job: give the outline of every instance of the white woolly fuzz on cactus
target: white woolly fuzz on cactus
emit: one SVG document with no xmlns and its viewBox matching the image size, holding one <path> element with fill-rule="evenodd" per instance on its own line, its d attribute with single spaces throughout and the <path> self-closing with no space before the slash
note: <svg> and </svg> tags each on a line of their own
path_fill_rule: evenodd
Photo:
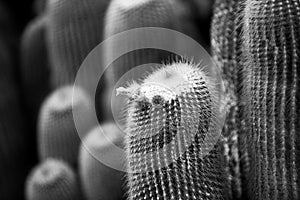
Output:
<svg viewBox="0 0 300 200">
<path fill-rule="evenodd" d="M 126 88 L 119 88 L 117 93 L 129 96 L 127 115 L 126 145 L 128 160 L 128 181 L 130 190 L 129 195 L 130 199 L 154 198 L 163 197 L 163 199 L 193 199 L 200 196 L 203 199 L 219 199 L 223 197 L 224 186 L 222 183 L 223 171 L 221 165 L 221 160 L 217 144 L 218 140 L 218 134 L 215 134 L 221 130 L 216 130 L 219 125 L 217 103 L 217 90 L 215 84 L 210 79 L 208 75 L 200 66 L 187 63 L 180 62 L 164 66 L 143 79 L 140 83 L 136 83 Z"/>
<path fill-rule="evenodd" d="M 71 167 L 64 162 L 59 160 L 53 159 L 47 159 L 39 165 L 32 170 L 27 179 L 26 184 L 26 189 L 25 191 L 27 200 L 52 200 L 56 199 L 67 200 L 73 200 L 80 199 L 80 189 L 79 189 L 76 176 Z"/>
<path fill-rule="evenodd" d="M 107 199 L 108 200 L 117 200 L 121 199 L 124 195 L 124 187 L 125 173 L 112 168 L 105 163 L 104 159 L 110 159 L 111 162 L 118 162 L 117 166 L 118 165 L 123 165 L 123 162 L 114 152 L 115 145 L 121 148 L 123 145 L 123 132 L 113 123 L 108 123 L 101 125 L 101 128 L 98 126 L 89 132 L 82 144 L 80 152 L 79 161 L 80 176 L 82 185 L 86 198 L 89 200 Z"/>
<path fill-rule="evenodd" d="M 91 118 L 91 100 L 87 94 L 82 90 L 78 88 L 75 89 L 71 86 L 65 86 L 54 91 L 45 101 L 40 112 L 38 128 L 38 141 L 39 153 L 41 160 L 50 157 L 63 159 L 71 165 L 75 166 L 77 162 L 77 158 L 80 141 L 75 125 L 72 111 L 75 109 L 81 113 L 80 125 L 83 132 L 88 132 L 93 126 Z M 73 94 L 73 88 L 74 90 L 74 97 Z"/>
</svg>

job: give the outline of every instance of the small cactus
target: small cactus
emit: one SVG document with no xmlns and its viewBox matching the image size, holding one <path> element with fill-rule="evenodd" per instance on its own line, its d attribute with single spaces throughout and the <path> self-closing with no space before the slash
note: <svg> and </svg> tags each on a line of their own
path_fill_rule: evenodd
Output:
<svg viewBox="0 0 300 200">
<path fill-rule="evenodd" d="M 91 114 L 90 105 L 91 103 L 89 97 L 85 92 L 78 88 L 75 91 L 76 98 L 72 98 L 73 86 L 67 86 L 58 89 L 51 94 L 45 101 L 42 106 L 39 117 L 38 130 L 38 139 L 39 155 L 42 160 L 50 157 L 62 159 L 72 166 L 76 166 L 80 142 L 80 139 L 76 129 L 73 117 L 72 109 L 78 110 L 81 114 L 82 119 L 84 120 L 81 125 L 81 130 L 87 130 L 82 132 L 88 132 L 93 126 L 90 119 Z M 74 101 L 72 107 L 72 99 Z"/>
<path fill-rule="evenodd" d="M 47 159 L 39 165 L 32 170 L 27 179 L 26 184 L 25 194 L 27 200 L 72 200 L 81 199 L 80 189 L 78 185 L 77 178 L 72 168 L 65 163 L 59 160 L 51 159 Z"/>
<path fill-rule="evenodd" d="M 120 149 L 123 145 L 123 137 L 122 133 L 116 125 L 112 123 L 108 123 L 100 126 L 102 128 L 98 127 L 94 128 L 86 137 L 82 144 L 80 153 L 79 162 L 80 175 L 83 189 L 88 200 L 96 200 L 100 199 L 113 200 L 118 200 L 125 196 L 124 189 L 125 173 L 118 171 L 107 166 L 100 161 L 102 160 L 97 160 L 97 156 L 102 157 L 106 157 L 112 159 L 119 159 L 117 158 L 111 158 L 116 155 L 114 155 L 114 151 L 112 151 L 113 145 L 117 145 Z M 117 161 L 122 165 L 121 161 Z"/>
<path fill-rule="evenodd" d="M 247 76 L 244 89 L 247 100 L 247 107 L 248 113 L 247 117 L 248 125 L 251 130 L 247 135 L 247 141 L 249 144 L 250 164 L 251 168 L 248 189 L 251 193 L 252 199 L 278 199 L 283 200 L 300 198 L 300 184 L 299 180 L 300 170 L 300 139 L 299 135 L 300 129 L 300 68 L 300 2 L 296 0 L 247 0 L 245 4 L 244 29 L 243 36 L 245 47 L 246 60 L 243 71 Z"/>
<path fill-rule="evenodd" d="M 49 18 L 49 22 L 47 34 L 47 41 L 51 63 L 52 75 L 51 81 L 54 88 L 67 84 L 73 83 L 77 72 L 80 66 L 86 57 L 103 39 L 103 20 L 105 12 L 109 2 L 109 0 L 71 0 L 73 1 L 65 0 L 55 0 L 53 1 L 48 1 L 47 8 L 47 15 Z"/>
<path fill-rule="evenodd" d="M 214 109 L 216 102 L 216 88 L 207 75 L 200 68 L 188 63 L 175 63 L 170 65 L 164 66 L 147 77 L 140 83 L 135 83 L 127 88 L 119 88 L 118 93 L 129 95 L 128 107 L 126 144 L 128 156 L 128 175 L 129 199 L 223 199 L 225 194 L 224 192 L 226 185 L 223 178 L 224 173 L 218 141 L 210 138 L 210 134 L 214 131 L 210 129 L 215 126 L 217 122 L 217 114 Z"/>
<path fill-rule="evenodd" d="M 21 49 L 21 71 L 22 87 L 26 100 L 26 104 L 31 115 L 35 123 L 36 122 L 39 109 L 43 101 L 46 96 L 50 91 L 50 79 L 49 72 L 50 74 L 47 50 L 45 36 L 46 38 L 46 34 L 47 16 L 40 16 L 35 19 L 29 23 L 23 34 L 22 38 Z"/>
</svg>

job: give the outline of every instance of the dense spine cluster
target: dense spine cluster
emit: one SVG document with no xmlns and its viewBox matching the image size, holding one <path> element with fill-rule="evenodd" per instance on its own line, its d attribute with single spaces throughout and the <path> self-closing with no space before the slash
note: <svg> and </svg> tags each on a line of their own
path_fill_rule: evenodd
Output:
<svg viewBox="0 0 300 200">
<path fill-rule="evenodd" d="M 76 176 L 72 168 L 65 163 L 59 160 L 51 159 L 47 159 L 35 168 L 32 171 L 29 175 L 26 184 L 26 188 L 25 192 L 27 200 L 53 200 L 57 199 L 62 200 L 73 200 L 82 199 L 81 196 L 79 187 Z"/>
<path fill-rule="evenodd" d="M 299 171 L 300 167 L 300 119 L 300 67 L 300 2 L 296 0 L 280 0 L 276 1 L 268 0 L 247 0 L 246 4 L 244 20 L 244 40 L 246 48 L 247 60 L 244 67 L 247 78 L 245 85 L 246 96 L 249 100 L 247 104 L 248 117 L 249 121 L 247 125 L 252 129 L 247 135 L 247 140 L 249 144 L 251 167 L 248 189 L 251 193 L 253 199 L 300 199 L 300 193 Z"/>
<path fill-rule="evenodd" d="M 216 113 L 214 109 L 215 103 L 215 88 L 205 73 L 199 68 L 187 63 L 174 63 L 157 70 L 147 77 L 140 83 L 136 83 L 126 88 L 119 88 L 118 92 L 129 96 L 128 105 L 127 135 L 126 142 L 128 157 L 128 169 L 129 199 L 222 199 L 226 198 L 224 191 L 226 187 L 224 183 L 224 174 L 222 161 L 222 157 L 217 140 L 209 139 L 207 140 L 212 132 L 211 127 L 215 127 L 216 119 Z"/>
<path fill-rule="evenodd" d="M 53 1 L 48 1 L 47 8 L 47 15 L 49 18 L 49 23 L 47 31 L 47 37 L 49 52 L 51 63 L 52 84 L 54 88 L 67 84 L 73 83 L 78 70 L 83 61 L 90 52 L 94 48 L 102 41 L 103 31 L 103 21 L 106 9 L 109 2 L 108 0 L 55 0 Z"/>
<path fill-rule="evenodd" d="M 243 78 L 242 69 L 243 65 L 242 50 L 242 15 L 244 0 L 216 0 L 214 7 L 214 15 L 211 30 L 211 38 L 213 57 L 217 65 L 221 70 L 226 90 L 226 98 L 225 102 L 227 109 L 227 117 L 223 131 L 223 151 L 226 161 L 226 166 L 227 178 L 229 186 L 229 195 L 233 198 L 241 198 L 244 191 L 242 191 L 242 187 L 245 183 L 246 179 L 245 174 L 246 176 L 249 166 L 247 152 L 244 147 L 246 144 L 244 140 L 246 134 L 243 117 L 243 101 L 241 91 Z"/>
<path fill-rule="evenodd" d="M 115 200 L 125 199 L 124 186 L 125 177 L 125 173 L 112 168 L 104 163 L 98 158 L 106 158 L 112 160 L 116 160 L 115 162 L 120 162 L 121 166 L 123 161 L 117 159 L 121 159 L 122 158 L 115 157 L 113 149 L 116 148 L 114 145 L 119 146 L 117 147 L 122 148 L 123 144 L 123 134 L 119 128 L 115 124 L 111 123 L 101 125 L 101 128 L 97 126 L 87 134 L 86 138 L 83 141 L 80 152 L 79 161 L 80 177 L 82 185 L 85 195 L 88 200 L 96 200 L 100 199 Z"/>
<path fill-rule="evenodd" d="M 38 128 L 38 139 L 39 155 L 42 160 L 50 157 L 62 159 L 72 166 L 76 166 L 80 142 L 80 139 L 75 126 L 72 110 L 78 110 L 75 112 L 80 112 L 83 120 L 82 124 L 81 124 L 83 132 L 88 132 L 93 126 L 90 118 L 91 114 L 90 105 L 91 103 L 88 95 L 82 90 L 78 88 L 75 88 L 74 99 L 72 95 L 73 91 L 73 86 L 67 86 L 58 89 L 51 94 L 45 101 L 42 106 L 39 117 Z"/>
</svg>

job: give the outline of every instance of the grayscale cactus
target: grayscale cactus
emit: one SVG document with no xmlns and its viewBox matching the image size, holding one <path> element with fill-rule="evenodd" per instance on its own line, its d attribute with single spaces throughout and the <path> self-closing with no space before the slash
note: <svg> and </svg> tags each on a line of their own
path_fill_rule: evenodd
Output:
<svg viewBox="0 0 300 200">
<path fill-rule="evenodd" d="M 25 195 L 27 200 L 53 200 L 57 199 L 62 200 L 74 200 L 81 199 L 80 189 L 77 180 L 77 178 L 72 168 L 62 161 L 54 159 L 47 159 L 32 170 L 27 179 L 26 184 Z"/>
<path fill-rule="evenodd" d="M 246 49 L 246 61 L 244 67 L 244 72 L 247 76 L 244 86 L 245 96 L 248 100 L 246 104 L 248 124 L 251 130 L 247 135 L 247 142 L 252 145 L 249 146 L 250 162 L 250 172 L 248 189 L 251 194 L 252 199 L 278 199 L 282 200 L 289 199 L 300 199 L 300 184 L 299 180 L 300 170 L 300 138 L 299 134 L 300 130 L 300 67 L 300 2 L 296 0 L 280 0 L 276 1 L 268 0 L 247 0 L 245 4 L 244 19 L 244 32 L 243 37 Z"/>
<path fill-rule="evenodd" d="M 21 50 L 21 70 L 22 88 L 24 92 L 26 103 L 29 112 L 35 122 L 36 122 L 39 109 L 44 99 L 50 91 L 50 74 L 49 66 L 48 53 L 46 45 L 46 30 L 47 20 L 46 16 L 39 16 L 28 24 L 24 32 L 22 37 Z"/>
<path fill-rule="evenodd" d="M 76 97 L 72 97 L 73 90 L 73 86 L 66 86 L 56 90 L 46 99 L 41 108 L 38 123 L 38 146 L 40 159 L 43 160 L 50 157 L 64 160 L 72 166 L 77 166 L 77 160 L 79 149 L 80 139 L 76 129 L 72 111 L 75 109 L 81 113 L 81 116 L 84 121 L 80 124 L 83 131 L 87 133 L 95 124 L 91 124 L 91 112 L 90 108 L 91 100 L 83 90 L 77 88 L 75 93 Z M 72 101 L 74 102 L 72 107 Z"/>
<path fill-rule="evenodd" d="M 242 14 L 244 6 L 244 0 L 216 0 L 214 7 L 214 12 L 211 29 L 211 41 L 213 57 L 217 65 L 221 70 L 223 80 L 225 84 L 226 92 L 227 117 L 224 125 L 223 134 L 223 154 L 225 157 L 226 162 L 225 166 L 227 174 L 227 179 L 229 188 L 228 192 L 230 197 L 234 199 L 240 198 L 246 193 L 243 189 L 246 183 L 246 175 L 249 168 L 248 152 L 242 147 L 248 144 L 245 141 L 246 134 L 243 113 L 242 86 L 242 81 L 244 78 L 242 72 L 243 67 L 242 46 Z"/>
<path fill-rule="evenodd" d="M 101 124 L 101 128 L 97 126 L 91 131 L 88 134 L 84 140 L 81 147 L 79 159 L 79 168 L 81 183 L 85 196 L 89 200 L 96 200 L 100 199 L 115 200 L 125 199 L 125 173 L 112 168 L 104 163 L 102 163 L 102 159 L 98 160 L 98 158 L 102 158 L 104 157 L 112 159 L 110 160 L 116 159 L 116 162 L 120 162 L 119 165 L 123 165 L 123 161 L 117 159 L 112 157 L 116 156 L 113 151 L 114 145 L 119 146 L 119 148 L 123 148 L 123 140 L 124 136 L 122 132 L 115 124 L 111 123 L 107 123 L 102 125 Z"/>
<path fill-rule="evenodd" d="M 118 88 L 118 93 L 129 96 L 128 105 L 127 130 L 126 142 L 128 161 L 128 177 L 129 199 L 224 199 L 226 195 L 224 191 L 227 187 L 224 183 L 224 174 L 222 158 L 219 146 L 218 140 L 207 139 L 212 131 L 211 127 L 215 127 L 217 119 L 214 108 L 216 101 L 216 90 L 214 85 L 206 74 L 198 67 L 192 64 L 179 62 L 170 65 L 164 66 L 151 74 L 139 83 L 134 83 L 126 88 Z M 210 153 L 205 154 L 206 150 Z"/>
<path fill-rule="evenodd" d="M 73 1 L 65 0 L 59 0 L 57 1 L 48 1 L 47 8 L 47 15 L 49 18 L 49 23 L 47 31 L 47 38 L 52 72 L 52 84 L 54 88 L 73 83 L 77 72 L 84 59 L 103 39 L 103 21 L 105 13 L 109 0 L 71 0 Z"/>
</svg>

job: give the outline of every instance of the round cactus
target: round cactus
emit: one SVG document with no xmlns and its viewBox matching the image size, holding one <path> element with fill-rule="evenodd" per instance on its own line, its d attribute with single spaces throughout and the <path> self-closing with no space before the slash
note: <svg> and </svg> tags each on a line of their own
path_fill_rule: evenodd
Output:
<svg viewBox="0 0 300 200">
<path fill-rule="evenodd" d="M 48 1 L 47 10 L 49 21 L 47 36 L 49 52 L 51 62 L 52 76 L 51 80 L 54 88 L 70 83 L 73 83 L 77 72 L 84 59 L 90 52 L 94 48 L 103 40 L 103 20 L 105 12 L 109 2 L 109 0 L 71 0 L 73 1 L 65 0 L 55 0 L 53 1 Z"/>
<path fill-rule="evenodd" d="M 48 159 L 33 169 L 29 175 L 26 182 L 26 189 L 25 191 L 27 200 L 53 200 L 57 199 L 64 200 L 72 200 L 81 199 L 80 189 L 78 185 L 76 176 L 72 169 L 65 163 L 59 160 L 52 159 Z"/>
<path fill-rule="evenodd" d="M 81 124 L 83 132 L 87 132 L 94 126 L 91 122 L 90 118 L 91 114 L 91 108 L 90 110 L 91 103 L 89 97 L 85 92 L 78 88 L 74 94 L 76 97 L 72 98 L 73 86 L 67 86 L 58 89 L 51 94 L 45 101 L 40 111 L 38 129 L 38 140 L 39 154 L 41 159 L 52 157 L 62 159 L 69 163 L 71 166 L 75 166 L 77 162 L 77 159 L 80 142 L 80 138 L 77 132 L 74 121 L 72 110 L 73 108 L 79 111 L 83 120 Z M 74 101 L 72 107 L 72 99 Z"/>
<path fill-rule="evenodd" d="M 97 157 L 104 157 L 114 159 L 113 157 L 114 155 L 112 149 L 114 144 L 122 148 L 123 136 L 121 131 L 114 123 L 108 123 L 95 128 L 86 136 L 86 137 L 82 144 L 79 160 L 80 174 L 83 189 L 85 193 L 86 198 L 89 200 L 107 199 L 108 200 L 118 200 L 125 196 L 124 189 L 123 189 L 125 178 L 125 173 L 112 168 L 102 163 Z M 120 160 L 116 162 L 121 162 Z"/>
<path fill-rule="evenodd" d="M 215 110 L 216 102 L 216 88 L 204 71 L 203 72 L 200 67 L 187 63 L 176 63 L 162 67 L 147 77 L 140 83 L 135 83 L 127 88 L 118 88 L 119 94 L 126 94 L 129 98 L 128 102 L 127 131 L 126 143 L 128 158 L 128 173 L 129 199 L 158 199 L 161 197 L 164 199 L 223 199 L 225 194 L 224 174 L 218 140 L 214 134 L 214 128 L 218 126 L 217 111 Z"/>
</svg>

